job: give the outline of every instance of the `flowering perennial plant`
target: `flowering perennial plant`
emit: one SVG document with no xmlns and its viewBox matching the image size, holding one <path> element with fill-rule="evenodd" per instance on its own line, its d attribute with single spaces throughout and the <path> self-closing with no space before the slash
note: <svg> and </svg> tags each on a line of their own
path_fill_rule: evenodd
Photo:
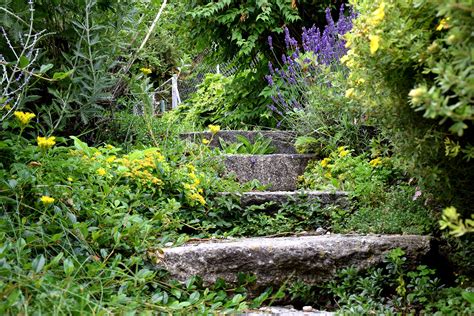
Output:
<svg viewBox="0 0 474 316">
<path fill-rule="evenodd" d="M 284 27 L 285 44 L 288 53 L 281 55 L 281 61 L 280 68 L 275 68 L 273 64 L 269 61 L 269 74 L 266 78 L 269 88 L 261 94 L 269 94 L 273 102 L 268 108 L 279 116 L 283 116 L 287 112 L 305 109 L 307 101 L 304 93 L 315 83 L 314 78 L 324 73 L 325 68 L 334 66 L 339 64 L 339 60 L 346 54 L 347 50 L 345 46 L 345 40 L 341 37 L 352 28 L 352 19 L 356 16 L 352 11 L 348 16 L 344 15 L 344 6 L 341 6 L 339 13 L 339 18 L 336 23 L 331 16 L 330 8 L 326 9 L 326 16 L 327 24 L 323 31 L 314 26 L 308 29 L 302 28 L 301 44 L 290 35 L 288 28 Z M 270 35 L 267 42 L 273 52 L 273 41 Z M 330 83 L 326 86 L 330 89 Z M 275 55 L 275 59 L 280 59 Z"/>
</svg>

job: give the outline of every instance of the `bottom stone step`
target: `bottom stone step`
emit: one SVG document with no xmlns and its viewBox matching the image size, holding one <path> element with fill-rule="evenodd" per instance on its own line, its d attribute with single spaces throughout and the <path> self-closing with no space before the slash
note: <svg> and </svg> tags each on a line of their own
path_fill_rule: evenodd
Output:
<svg viewBox="0 0 474 316">
<path fill-rule="evenodd" d="M 359 270 L 381 263 L 390 250 L 400 247 L 406 252 L 407 262 L 415 263 L 422 259 L 428 252 L 430 248 L 430 236 L 404 235 L 334 235 L 268 238 L 245 238 L 234 241 L 207 242 L 163 249 L 164 256 L 160 266 L 168 270 L 173 278 L 183 281 L 194 275 L 200 275 L 206 285 L 214 283 L 219 277 L 230 283 L 235 283 L 239 272 L 254 274 L 257 278 L 257 287 L 264 287 L 270 285 L 278 286 L 288 281 L 299 280 L 309 284 L 319 284 L 330 279 L 341 269 L 352 266 Z"/>
</svg>

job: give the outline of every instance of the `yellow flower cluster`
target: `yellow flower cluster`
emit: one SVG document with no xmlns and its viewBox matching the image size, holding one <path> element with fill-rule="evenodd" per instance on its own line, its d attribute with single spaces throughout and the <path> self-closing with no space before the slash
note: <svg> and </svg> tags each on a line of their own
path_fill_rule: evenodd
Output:
<svg viewBox="0 0 474 316">
<path fill-rule="evenodd" d="M 125 176 L 131 178 L 138 180 L 142 185 L 149 186 L 161 186 L 164 184 L 163 180 L 155 176 L 154 172 L 157 168 L 157 163 L 161 163 L 164 162 L 165 158 L 159 151 L 155 151 L 146 153 L 144 159 L 135 159 L 131 160 L 126 156 L 121 159 L 116 160 L 114 157 L 113 161 L 116 161 L 126 167 L 128 171 L 124 173 Z M 111 158 L 116 156 L 112 156 L 108 158 L 108 160 L 112 160 Z"/>
<path fill-rule="evenodd" d="M 212 125 L 212 124 L 208 126 L 209 129 L 211 133 L 215 135 L 217 133 L 220 131 L 220 126 L 216 125 Z"/>
<path fill-rule="evenodd" d="M 23 127 L 24 126 L 28 125 L 31 120 L 32 119 L 37 116 L 34 113 L 18 111 L 16 111 L 15 110 L 14 115 L 20 123 Z"/>
<path fill-rule="evenodd" d="M 344 157 L 348 155 L 351 152 L 344 147 L 346 146 L 340 146 L 339 148 L 338 146 L 339 157 L 343 158 Z"/>
<path fill-rule="evenodd" d="M 202 142 L 205 146 L 206 145 L 210 143 L 210 141 L 208 139 L 204 138 L 203 137 Z"/>
<path fill-rule="evenodd" d="M 372 159 L 369 163 L 370 165 L 375 168 L 376 167 L 382 164 L 382 159 L 380 157 L 376 157 L 378 158 Z"/>
<path fill-rule="evenodd" d="M 48 205 L 54 203 L 55 199 L 51 197 L 47 196 L 42 196 L 40 199 L 40 200 L 44 205 Z"/>
<path fill-rule="evenodd" d="M 39 148 L 44 150 L 48 149 L 52 147 L 56 144 L 54 136 L 48 137 L 44 137 L 38 136 L 37 139 L 37 143 Z"/>
<path fill-rule="evenodd" d="M 101 168 L 97 169 L 97 174 L 101 176 L 105 176 L 107 173 L 107 172 L 104 168 Z"/>
<path fill-rule="evenodd" d="M 200 203 L 201 205 L 205 205 L 207 203 L 202 195 L 203 191 L 203 189 L 198 187 L 199 186 L 201 182 L 199 178 L 197 176 L 195 172 L 196 170 L 194 166 L 190 164 L 187 165 L 188 171 L 188 176 L 191 181 L 192 179 L 192 183 L 184 183 L 183 185 L 184 189 L 188 190 L 187 194 L 186 194 L 189 200 Z"/>
<path fill-rule="evenodd" d="M 140 68 L 140 70 L 144 75 L 148 75 L 152 73 L 152 70 L 150 68 L 142 67 L 144 68 Z"/>
<path fill-rule="evenodd" d="M 385 3 L 383 2 L 381 2 L 378 8 L 373 12 L 371 16 L 368 20 L 369 25 L 376 26 L 380 24 L 383 20 L 385 16 Z"/>
<path fill-rule="evenodd" d="M 370 44 L 370 52 L 372 55 L 376 53 L 380 46 L 380 40 L 381 40 L 380 36 L 376 35 L 371 35 L 369 36 Z"/>
<path fill-rule="evenodd" d="M 330 161 L 330 158 L 324 158 L 320 163 L 320 165 L 324 168 L 326 168 L 328 165 Z"/>
</svg>

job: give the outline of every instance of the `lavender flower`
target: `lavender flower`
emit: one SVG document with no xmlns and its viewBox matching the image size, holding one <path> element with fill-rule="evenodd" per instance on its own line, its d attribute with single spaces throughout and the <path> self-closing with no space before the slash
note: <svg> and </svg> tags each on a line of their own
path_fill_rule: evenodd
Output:
<svg viewBox="0 0 474 316">
<path fill-rule="evenodd" d="M 268 85 L 272 87 L 274 84 L 273 79 L 271 75 L 266 75 L 265 78 L 267 81 Z"/>
<path fill-rule="evenodd" d="M 288 51 L 281 56 L 282 68 L 273 70 L 273 66 L 270 62 L 268 66 L 271 75 L 265 77 L 274 94 L 271 98 L 273 102 L 272 107 L 279 107 L 283 113 L 297 109 L 303 109 L 306 102 L 305 95 L 309 85 L 314 84 L 312 78 L 321 74 L 321 67 L 330 66 L 339 62 L 339 59 L 347 53 L 347 49 L 342 36 L 352 29 L 352 20 L 356 17 L 355 13 L 351 9 L 348 16 L 344 15 L 345 8 L 343 4 L 339 10 L 339 17 L 336 23 L 329 9 L 325 10 L 327 24 L 322 30 L 314 26 L 307 28 L 302 28 L 301 43 L 291 36 L 287 27 L 283 27 L 286 50 Z M 271 49 L 273 49 L 271 35 L 268 39 Z M 326 82 L 326 85 L 331 86 L 331 82 Z"/>
<path fill-rule="evenodd" d="M 272 37 L 270 34 L 268 37 L 268 43 L 271 50 L 273 50 L 273 42 Z"/>
</svg>

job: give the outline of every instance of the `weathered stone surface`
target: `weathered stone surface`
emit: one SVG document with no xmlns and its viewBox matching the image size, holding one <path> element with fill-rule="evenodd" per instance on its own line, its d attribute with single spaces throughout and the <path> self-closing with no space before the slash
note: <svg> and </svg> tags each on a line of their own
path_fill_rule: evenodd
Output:
<svg viewBox="0 0 474 316">
<path fill-rule="evenodd" d="M 324 205 L 338 205 L 342 207 L 346 207 L 348 203 L 347 196 L 347 192 L 341 191 L 337 191 L 333 192 L 329 191 L 264 191 L 258 192 L 252 191 L 254 192 L 246 192 L 241 194 L 241 203 L 243 206 L 263 204 L 267 202 L 273 202 L 280 205 L 290 200 L 314 201 Z"/>
<path fill-rule="evenodd" d="M 225 241 L 191 244 L 174 248 L 165 248 L 162 266 L 170 272 L 172 277 L 184 281 L 193 275 L 200 275 L 206 284 L 213 284 L 217 278 L 222 278 L 228 282 L 235 283 L 237 272 L 251 273 L 257 275 L 257 287 L 262 287 L 270 285 L 280 285 L 286 281 L 298 279 L 309 284 L 318 284 L 333 277 L 337 271 L 343 268 L 354 266 L 358 269 L 364 269 L 382 262 L 386 254 L 392 249 L 399 247 L 405 250 L 408 262 L 415 263 L 427 254 L 430 248 L 430 238 L 426 236 L 404 235 L 325 235 L 321 236 L 286 237 L 278 238 L 246 238 L 235 241 Z"/>
<path fill-rule="evenodd" d="M 268 185 L 267 191 L 294 191 L 297 187 L 297 177 L 303 174 L 306 167 L 309 161 L 314 158 L 314 155 L 286 154 L 274 154 L 270 155 L 224 155 L 224 162 L 227 172 L 236 174 L 237 180 L 242 183 L 254 180 L 255 179 L 259 180 L 261 184 Z"/>
<path fill-rule="evenodd" d="M 236 135 L 241 135 L 253 142 L 256 136 L 260 134 L 264 137 L 272 140 L 272 144 L 276 149 L 275 153 L 284 154 L 296 154 L 296 151 L 294 147 L 295 134 L 290 132 L 282 131 L 251 131 L 231 130 L 227 131 L 223 130 L 218 132 L 214 136 L 209 132 L 200 132 L 184 133 L 180 135 L 182 139 L 187 139 L 192 141 L 201 142 L 203 138 L 211 140 L 210 147 L 220 147 L 219 138 L 229 143 L 234 142 L 238 142 Z"/>
<path fill-rule="evenodd" d="M 243 313 L 239 314 L 239 316 L 257 316 L 268 315 L 289 316 L 329 316 L 336 315 L 336 313 L 323 311 L 318 311 L 313 309 L 310 311 L 303 311 L 290 307 L 271 306 L 269 307 L 263 307 L 256 310 L 250 311 Z"/>
</svg>

